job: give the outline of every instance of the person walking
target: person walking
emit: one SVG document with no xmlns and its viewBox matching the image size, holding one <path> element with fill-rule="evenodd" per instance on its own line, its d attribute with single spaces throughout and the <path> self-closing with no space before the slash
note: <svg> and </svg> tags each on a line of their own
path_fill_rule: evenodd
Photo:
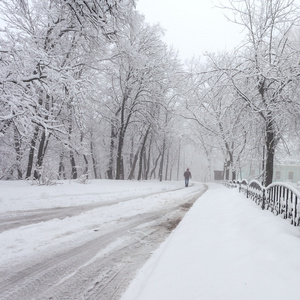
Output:
<svg viewBox="0 0 300 300">
<path fill-rule="evenodd" d="M 192 178 L 191 173 L 189 170 L 189 168 L 187 168 L 187 169 L 184 173 L 185 183 L 185 187 L 188 187 L 190 177 L 191 178 Z"/>
</svg>

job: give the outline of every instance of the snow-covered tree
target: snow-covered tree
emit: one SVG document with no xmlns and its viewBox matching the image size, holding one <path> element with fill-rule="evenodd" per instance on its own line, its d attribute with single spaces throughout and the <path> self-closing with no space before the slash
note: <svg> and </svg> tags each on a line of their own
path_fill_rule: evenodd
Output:
<svg viewBox="0 0 300 300">
<path fill-rule="evenodd" d="M 113 178 L 113 170 L 115 165 L 115 179 L 132 178 L 137 161 L 139 157 L 139 165 L 138 178 L 141 178 L 143 159 L 146 145 L 151 136 L 155 133 L 156 129 L 155 119 L 160 109 L 164 104 L 163 99 L 168 89 L 166 80 L 170 67 L 174 63 L 168 54 L 166 45 L 161 40 L 162 29 L 157 26 L 150 26 L 144 23 L 142 17 L 136 13 L 133 13 L 129 22 L 118 35 L 116 40 L 112 46 L 111 63 L 108 67 L 107 74 L 110 78 L 107 82 L 105 95 L 110 100 L 106 102 L 107 111 L 106 119 L 109 120 L 111 128 L 110 155 L 110 160 L 107 173 L 109 178 Z M 129 166 L 130 172 L 126 171 L 124 159 L 124 151 L 127 157 L 130 152 Z"/>
<path fill-rule="evenodd" d="M 101 53 L 114 38 L 122 24 L 126 23 L 126 16 L 132 9 L 133 1 L 66 1 L 62 0 L 52 1 L 47 0 L 37 1 L 15 0 L 10 1 L 3 0 L 0 4 L 1 15 L 5 22 L 6 28 L 0 42 L 0 71 L 1 113 L 0 118 L 1 124 L 0 131 L 3 136 L 11 125 L 19 134 L 27 139 L 28 151 L 28 163 L 26 177 L 30 177 L 34 168 L 34 177 L 38 176 L 37 171 L 41 169 L 51 135 L 69 147 L 73 173 L 75 172 L 75 165 L 73 153 L 74 147 L 71 137 L 75 133 L 74 125 L 79 112 L 88 90 L 92 87 L 88 71 L 95 66 L 95 52 Z M 82 126 L 78 123 L 80 129 L 82 138 Z M 69 120 L 66 127 L 65 120 Z"/>
<path fill-rule="evenodd" d="M 253 0 L 246 0 L 242 1 L 230 0 L 228 8 L 234 13 L 234 22 L 241 25 L 246 35 L 244 44 L 236 54 L 236 61 L 230 68 L 224 67 L 223 69 L 240 98 L 244 101 L 251 110 L 257 117 L 256 120 L 264 129 L 264 136 L 266 153 L 265 166 L 265 174 L 264 183 L 267 185 L 272 182 L 275 150 L 282 133 L 283 129 L 289 121 L 288 111 L 293 105 L 294 100 L 291 96 L 290 91 L 293 85 L 297 84 L 300 75 L 299 60 L 299 48 L 292 47 L 290 36 L 291 31 L 295 26 L 299 24 L 299 8 L 294 0 L 278 0 L 276 1 L 268 0 L 261 2 Z"/>
<path fill-rule="evenodd" d="M 194 60 L 190 73 L 186 75 L 186 100 L 182 114 L 186 120 L 190 120 L 191 125 L 196 128 L 194 132 L 203 149 L 206 154 L 208 162 L 208 168 L 211 169 L 212 157 L 218 155 L 224 166 L 224 171 L 227 179 L 235 179 L 237 170 L 240 164 L 242 155 L 246 148 L 248 137 L 251 133 L 249 129 L 250 120 L 247 106 L 241 101 L 239 96 L 225 77 L 222 70 L 215 70 L 215 62 L 222 61 L 230 62 L 230 55 L 219 54 L 215 54 L 204 64 Z"/>
</svg>

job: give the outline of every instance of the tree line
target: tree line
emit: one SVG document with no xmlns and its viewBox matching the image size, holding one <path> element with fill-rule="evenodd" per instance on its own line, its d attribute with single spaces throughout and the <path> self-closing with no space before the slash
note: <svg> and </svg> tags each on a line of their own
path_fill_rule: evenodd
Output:
<svg viewBox="0 0 300 300">
<path fill-rule="evenodd" d="M 76 1 L 55 1 L 43 0 L 38 2 L 15 0 L 2 2 L 0 7 L 6 22 L 6 29 L 2 32 L 0 48 L 1 58 L 0 62 L 1 72 L 0 86 L 1 90 L 1 126 L 0 130 L 2 142 L 1 178 L 38 178 L 42 172 L 52 172 L 60 178 L 69 178 L 76 179 L 79 175 L 84 174 L 97 178 L 123 179 L 160 177 L 162 180 L 165 155 L 171 160 L 169 133 L 172 127 L 173 117 L 171 113 L 176 100 L 174 96 L 179 80 L 175 75 L 180 68 L 180 64 L 174 52 L 166 47 L 161 38 L 163 31 L 159 26 L 151 26 L 145 23 L 143 17 L 135 10 L 133 1 L 102 1 L 98 0 Z"/>
<path fill-rule="evenodd" d="M 227 7 L 222 7 L 244 31 L 245 37 L 240 47 L 230 52 L 206 54 L 205 59 L 201 58 L 182 63 L 177 53 L 163 42 L 163 29 L 158 25 L 149 25 L 135 7 L 135 1 L 131 0 L 3 0 L 0 4 L 0 14 L 6 23 L 0 34 L 0 179 L 38 179 L 42 176 L 53 176 L 62 179 L 75 179 L 80 176 L 115 179 L 178 179 L 184 167 L 183 148 L 186 144 L 200 145 L 206 155 L 209 172 L 213 169 L 216 160 L 225 162 L 234 177 L 242 166 L 255 162 L 261 166 L 261 178 L 268 184 L 272 182 L 275 151 L 289 150 L 290 139 L 298 143 L 299 98 L 298 83 L 300 72 L 299 40 L 297 36 L 299 20 L 299 8 L 293 0 L 266 1 L 262 3 L 252 0 L 237 1 L 229 0 Z"/>
<path fill-rule="evenodd" d="M 189 89 L 190 96 L 186 103 L 186 116 L 197 125 L 202 135 L 202 143 L 210 161 L 214 149 L 221 152 L 219 157 L 224 160 L 225 169 L 229 169 L 234 180 L 241 169 L 251 165 L 260 170 L 257 178 L 267 186 L 272 183 L 274 166 L 275 161 L 283 162 L 288 156 L 299 163 L 299 87 L 300 65 L 299 28 L 299 4 L 292 0 L 264 1 L 246 0 L 242 1 L 230 0 L 227 5 L 220 7 L 227 12 L 228 18 L 239 26 L 244 35 L 241 45 L 231 52 L 215 53 L 208 54 L 206 62 L 201 64 L 195 60 L 190 68 L 190 86 L 198 87 Z"/>
</svg>

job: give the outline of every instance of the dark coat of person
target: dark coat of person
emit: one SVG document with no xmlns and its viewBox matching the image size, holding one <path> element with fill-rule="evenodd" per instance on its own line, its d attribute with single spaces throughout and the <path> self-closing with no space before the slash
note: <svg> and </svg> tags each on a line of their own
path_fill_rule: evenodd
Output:
<svg viewBox="0 0 300 300">
<path fill-rule="evenodd" d="M 188 168 L 184 173 L 184 177 L 185 179 L 189 179 L 193 176 L 191 176 L 191 173 Z"/>
</svg>

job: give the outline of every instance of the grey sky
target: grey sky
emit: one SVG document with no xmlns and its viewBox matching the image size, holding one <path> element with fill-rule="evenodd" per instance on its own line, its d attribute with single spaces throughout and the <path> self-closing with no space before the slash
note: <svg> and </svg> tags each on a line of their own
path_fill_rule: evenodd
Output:
<svg viewBox="0 0 300 300">
<path fill-rule="evenodd" d="M 237 25 L 227 21 L 224 15 L 225 11 L 213 6 L 219 2 L 211 0 L 138 0 L 137 8 L 141 13 L 145 15 L 146 22 L 151 23 L 160 23 L 162 27 L 166 30 L 165 40 L 169 45 L 173 45 L 175 49 L 179 50 L 181 58 L 185 59 L 199 56 L 205 51 L 216 52 L 226 50 L 231 50 L 241 41 L 241 28 Z M 226 0 L 222 0 L 222 3 L 226 3 Z"/>
</svg>

